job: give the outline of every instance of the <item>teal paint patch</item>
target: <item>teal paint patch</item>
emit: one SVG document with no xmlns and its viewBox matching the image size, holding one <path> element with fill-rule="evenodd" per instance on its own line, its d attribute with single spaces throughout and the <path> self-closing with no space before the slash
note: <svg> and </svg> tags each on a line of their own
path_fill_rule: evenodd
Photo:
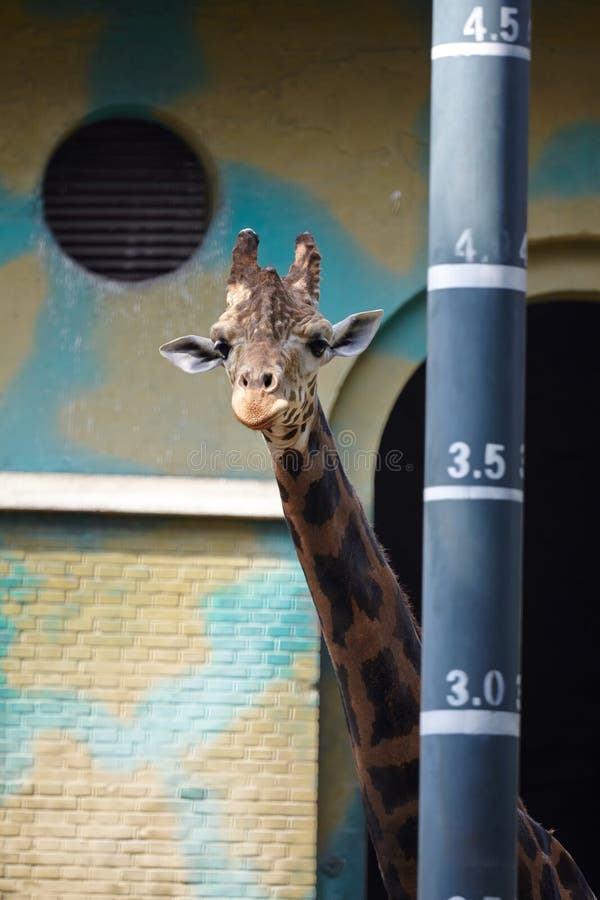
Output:
<svg viewBox="0 0 600 900">
<path fill-rule="evenodd" d="M 317 900 L 364 900 L 366 880 L 366 860 L 365 845 L 366 835 L 361 795 L 358 786 L 353 792 L 340 824 L 334 833 L 329 838 L 325 851 L 320 854 L 317 863 Z M 361 848 L 362 852 L 357 852 L 357 848 Z"/>
<path fill-rule="evenodd" d="M 86 387 L 92 389 L 101 384 L 105 373 L 104 365 L 97 355 L 91 340 L 98 317 L 107 314 L 107 305 L 96 280 L 68 260 L 48 238 L 44 256 L 49 282 L 48 293 L 36 325 L 33 348 L 0 400 L 0 418 L 3 424 L 0 446 L 0 469 L 17 471 L 90 472 L 148 474 L 150 470 L 131 461 L 94 452 L 69 441 L 61 431 L 59 417 L 64 407 Z"/>
<path fill-rule="evenodd" d="M 312 630 L 312 637 L 298 638 L 294 644 L 294 653 L 266 654 L 263 638 L 256 635 L 252 624 L 262 622 L 259 634 L 266 635 L 269 648 L 278 649 L 282 637 L 268 638 L 270 628 L 278 629 L 278 613 L 268 611 L 263 617 L 253 610 L 243 611 L 238 604 L 238 621 L 223 633 L 216 627 L 222 615 L 220 597 L 239 600 L 249 588 L 246 582 L 237 582 L 203 600 L 200 606 L 207 621 L 206 635 L 211 638 L 208 660 L 173 680 L 165 679 L 148 691 L 143 701 L 136 706 L 132 722 L 124 723 L 111 715 L 102 703 L 89 701 L 75 691 L 24 690 L 7 705 L 7 754 L 4 758 L 3 783 L 14 782 L 16 790 L 32 758 L 31 745 L 40 731 L 66 729 L 76 739 L 86 743 L 92 756 L 102 765 L 110 769 L 130 771 L 149 760 L 159 766 L 166 756 L 172 761 L 196 743 L 207 744 L 218 738 L 256 697 L 268 689 L 270 682 L 291 680 L 296 653 L 316 653 L 319 640 L 316 616 L 298 563 L 289 566 L 289 586 L 295 589 L 299 616 Z M 267 611 L 270 588 L 265 572 L 253 570 L 248 580 L 263 585 L 263 609 Z M 245 662 L 243 654 L 248 650 L 260 653 L 263 664 L 255 666 Z M 9 622 L 4 632 L 6 646 L 15 639 L 19 629 Z M 218 658 L 218 650 L 233 651 L 232 663 L 224 665 Z M 296 623 L 287 629 L 287 634 L 293 638 Z M 280 660 L 272 659 L 265 665 L 269 656 L 281 656 Z M 216 660 L 212 660 L 212 648 L 217 652 Z"/>
<path fill-rule="evenodd" d="M 372 350 L 375 354 L 419 362 L 426 357 L 427 293 L 423 291 L 397 311 L 377 334 L 372 344 Z"/>
<path fill-rule="evenodd" d="M 36 196 L 32 194 L 20 195 L 9 190 L 0 183 L 0 257 L 0 266 L 32 249 L 35 244 L 36 232 L 31 226 L 35 216 Z"/>
<path fill-rule="evenodd" d="M 561 128 L 546 142 L 530 174 L 530 195 L 535 199 L 550 197 L 562 199 L 571 199 L 589 196 L 598 196 L 600 192 L 600 121 L 586 121 Z"/>
<path fill-rule="evenodd" d="M 2 664 L 1 660 L 7 656 L 10 647 L 18 635 L 18 617 L 6 617 L 4 606 L 10 603 L 17 603 L 22 607 L 36 595 L 32 589 L 41 586 L 44 581 L 43 577 L 31 573 L 26 564 L 15 558 L 10 550 L 1 550 L 0 555 L 0 562 L 8 568 L 8 572 L 0 573 L 0 668 Z M 0 677 L 4 685 L 5 682 L 5 674 L 0 669 Z"/>
<path fill-rule="evenodd" d="M 183 93 L 197 88 L 206 78 L 200 45 L 196 38 L 195 17 L 198 12 L 198 0 L 170 0 L 168 6 L 161 0 L 89 0 L 82 6 L 81 0 L 28 0 L 26 7 L 30 14 L 58 18 L 73 18 L 83 15 L 98 14 L 107 21 L 89 63 L 89 88 L 92 108 L 100 108 L 133 102 L 151 107 L 166 105 Z"/>
</svg>

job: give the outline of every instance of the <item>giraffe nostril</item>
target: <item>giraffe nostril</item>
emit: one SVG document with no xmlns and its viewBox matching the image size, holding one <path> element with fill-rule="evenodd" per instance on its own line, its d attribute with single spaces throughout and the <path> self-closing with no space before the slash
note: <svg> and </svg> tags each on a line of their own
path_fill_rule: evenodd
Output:
<svg viewBox="0 0 600 900">
<path fill-rule="evenodd" d="M 269 388 L 271 386 L 273 378 L 271 373 L 265 373 L 263 377 L 263 383 L 265 388 Z"/>
<path fill-rule="evenodd" d="M 247 380 L 246 376 L 242 375 L 240 380 L 243 386 L 244 387 L 248 387 L 248 378 Z"/>
</svg>

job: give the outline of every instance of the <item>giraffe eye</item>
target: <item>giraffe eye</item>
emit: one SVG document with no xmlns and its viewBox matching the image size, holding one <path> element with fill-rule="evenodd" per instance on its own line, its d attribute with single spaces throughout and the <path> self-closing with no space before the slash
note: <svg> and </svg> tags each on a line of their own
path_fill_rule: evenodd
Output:
<svg viewBox="0 0 600 900">
<path fill-rule="evenodd" d="M 308 346 L 312 354 L 317 358 L 321 357 L 329 346 L 328 341 L 322 338 L 317 338 L 308 342 Z"/>
<path fill-rule="evenodd" d="M 214 345 L 215 350 L 225 361 L 227 358 L 231 348 L 228 342 L 221 340 L 217 340 Z"/>
</svg>

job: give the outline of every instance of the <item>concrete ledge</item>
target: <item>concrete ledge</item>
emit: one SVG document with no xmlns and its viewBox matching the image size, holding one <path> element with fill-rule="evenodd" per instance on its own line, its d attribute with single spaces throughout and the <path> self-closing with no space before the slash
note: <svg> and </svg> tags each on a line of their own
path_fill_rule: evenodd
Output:
<svg viewBox="0 0 600 900">
<path fill-rule="evenodd" d="M 183 515 L 261 519 L 282 519 L 283 515 L 278 490 L 274 480 L 175 477 L 171 476 L 134 476 L 43 473 L 0 472 L 0 510 L 68 511 L 105 513 Z"/>
</svg>

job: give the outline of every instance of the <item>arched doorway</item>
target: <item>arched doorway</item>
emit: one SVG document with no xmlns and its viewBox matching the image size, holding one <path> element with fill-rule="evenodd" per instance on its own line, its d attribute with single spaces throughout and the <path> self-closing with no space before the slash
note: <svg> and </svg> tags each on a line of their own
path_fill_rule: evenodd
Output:
<svg viewBox="0 0 600 900">
<path fill-rule="evenodd" d="M 556 301 L 532 304 L 528 309 L 526 450 L 523 660 L 523 733 L 521 757 L 521 794 L 533 817 L 555 831 L 582 868 L 592 887 L 600 882 L 600 866 L 595 848 L 596 812 L 600 781 L 596 732 L 600 718 L 600 657 L 596 645 L 598 619 L 596 567 L 600 546 L 598 523 L 600 504 L 600 352 L 600 302 Z M 380 447 L 381 466 L 375 477 L 375 528 L 420 617 L 421 605 L 422 515 L 425 365 L 419 366 L 398 398 L 385 428 Z M 387 453 L 402 450 L 402 469 L 393 471 L 385 463 Z M 369 898 L 379 898 L 377 883 L 371 861 Z"/>
</svg>

